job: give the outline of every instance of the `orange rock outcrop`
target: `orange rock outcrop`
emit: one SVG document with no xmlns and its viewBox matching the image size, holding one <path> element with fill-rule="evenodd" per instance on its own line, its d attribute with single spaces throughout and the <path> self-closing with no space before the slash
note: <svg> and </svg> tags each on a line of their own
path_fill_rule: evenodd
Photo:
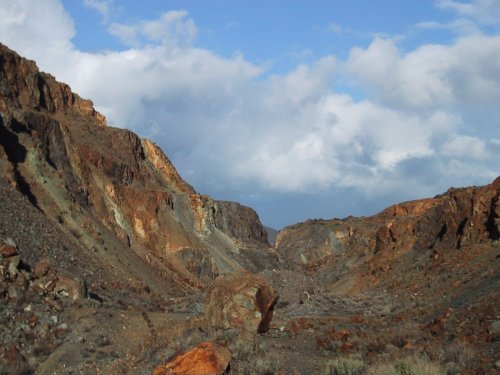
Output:
<svg viewBox="0 0 500 375">
<path fill-rule="evenodd" d="M 153 375 L 218 375 L 223 374 L 228 367 L 231 357 L 231 353 L 225 346 L 210 342 L 202 342 L 189 351 L 176 357 L 170 362 L 165 365 L 160 365 L 154 370 Z"/>
</svg>

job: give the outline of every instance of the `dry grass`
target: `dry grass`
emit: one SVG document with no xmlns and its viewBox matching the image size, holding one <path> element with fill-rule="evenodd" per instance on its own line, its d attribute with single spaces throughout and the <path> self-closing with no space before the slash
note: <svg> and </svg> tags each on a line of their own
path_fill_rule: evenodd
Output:
<svg viewBox="0 0 500 375">
<path fill-rule="evenodd" d="M 364 368 L 364 363 L 359 355 L 353 355 L 346 357 L 338 357 L 328 361 L 326 364 L 325 375 L 356 375 L 361 374 Z"/>
<path fill-rule="evenodd" d="M 446 371 L 438 364 L 417 356 L 412 356 L 389 363 L 379 364 L 371 366 L 366 372 L 367 375 L 445 375 Z"/>
<path fill-rule="evenodd" d="M 280 369 L 281 363 L 281 354 L 272 352 L 273 351 L 265 352 L 260 351 L 247 357 L 243 360 L 232 361 L 229 375 L 273 375 Z"/>
<path fill-rule="evenodd" d="M 464 368 L 472 362 L 473 362 L 476 357 L 476 353 L 472 347 L 468 343 L 460 341 L 454 341 L 446 346 L 444 349 L 444 357 L 443 362 L 448 363 L 456 363 L 459 367 Z"/>
</svg>

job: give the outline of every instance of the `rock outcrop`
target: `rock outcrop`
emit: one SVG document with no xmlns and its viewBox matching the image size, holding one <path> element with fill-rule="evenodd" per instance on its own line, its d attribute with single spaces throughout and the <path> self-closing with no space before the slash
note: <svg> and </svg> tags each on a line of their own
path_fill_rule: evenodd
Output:
<svg viewBox="0 0 500 375">
<path fill-rule="evenodd" d="M 276 250 L 290 267 L 314 270 L 329 269 L 324 273 L 337 278 L 354 270 L 371 282 L 377 281 L 377 276 L 390 270 L 399 259 L 412 253 L 432 256 L 437 262 L 443 252 L 459 251 L 472 245 L 484 243 L 491 243 L 499 240 L 500 210 L 499 200 L 500 188 L 500 176 L 488 186 L 451 189 L 444 194 L 435 197 L 393 205 L 375 216 L 363 218 L 350 217 L 342 220 L 313 220 L 288 227 L 279 232 L 276 242 Z"/>
<path fill-rule="evenodd" d="M 162 282 L 182 291 L 202 288 L 217 275 L 243 269 L 256 270 L 262 266 L 271 267 L 276 263 L 275 253 L 268 245 L 265 232 L 255 212 L 236 203 L 216 201 L 207 196 L 199 194 L 184 181 L 159 147 L 129 131 L 106 126 L 105 118 L 93 109 L 92 103 L 71 92 L 70 88 L 47 74 L 39 72 L 34 62 L 22 58 L 6 47 L 0 45 L 0 176 L 24 194 L 34 206 L 68 230 L 109 266 L 116 267 L 113 258 L 121 258 L 121 272 L 129 275 L 139 283 L 144 281 L 141 275 L 146 269 L 159 276 L 145 281 L 156 293 L 166 289 Z"/>
<path fill-rule="evenodd" d="M 32 268 L 23 262 L 12 240 L 9 239 L 5 240 L 0 240 L 0 281 L 1 285 L 0 290 L 6 293 L 6 298 L 16 300 L 23 299 L 28 290 L 36 293 L 47 298 L 56 299 L 68 299 L 71 301 L 77 301 L 87 297 L 87 288 L 85 280 L 78 276 L 74 275 L 67 271 L 53 267 L 46 258 L 39 262 Z"/>
<path fill-rule="evenodd" d="M 78 114 L 93 119 L 97 125 L 106 126 L 106 121 L 104 116 L 94 110 L 92 101 L 84 99 L 73 93 L 68 85 L 58 82 L 50 74 L 39 72 L 35 62 L 23 58 L 4 46 L 0 45 L 1 56 L 0 61 L 0 111 L 4 116 L 15 115 L 20 111 L 45 111 L 53 115 Z"/>
<path fill-rule="evenodd" d="M 209 342 L 203 342 L 187 352 L 176 357 L 170 362 L 165 365 L 158 366 L 154 371 L 152 375 L 220 375 L 224 373 L 228 367 L 231 356 L 230 350 L 220 344 Z"/>
<path fill-rule="evenodd" d="M 270 285 L 268 281 L 263 278 L 247 272 L 221 276 L 217 278 L 207 292 L 205 304 L 205 317 L 209 328 L 222 329 L 228 329 L 235 328 L 247 333 L 264 333 L 269 330 L 274 308 L 278 299 L 278 297 Z"/>
<path fill-rule="evenodd" d="M 30 284 L 32 288 L 44 294 L 54 294 L 58 296 L 66 297 L 74 301 L 76 301 L 87 297 L 87 286 L 85 280 L 79 276 L 73 275 L 66 271 L 55 269 L 50 263 L 49 258 L 44 258 L 33 267 L 33 275 L 37 279 Z"/>
</svg>

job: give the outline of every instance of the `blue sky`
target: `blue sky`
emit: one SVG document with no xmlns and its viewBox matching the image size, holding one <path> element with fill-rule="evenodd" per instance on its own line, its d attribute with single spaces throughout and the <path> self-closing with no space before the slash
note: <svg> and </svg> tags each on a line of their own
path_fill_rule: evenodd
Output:
<svg viewBox="0 0 500 375">
<path fill-rule="evenodd" d="M 265 224 L 278 228 L 311 218 L 327 218 L 374 214 L 391 203 L 435 195 L 450 187 L 489 183 L 499 174 L 500 136 L 500 0 L 446 0 L 270 1 L 219 1 L 19 0 L 0 0 L 0 41 L 37 62 L 40 67 L 70 85 L 74 91 L 93 100 L 96 108 L 107 116 L 109 125 L 128 128 L 160 145 L 182 174 L 200 193 L 209 194 L 218 199 L 236 200 L 256 209 Z"/>
<path fill-rule="evenodd" d="M 271 71 L 285 72 L 301 62 L 310 62 L 322 56 L 332 54 L 345 59 L 353 45 L 368 46 L 375 35 L 401 36 L 400 46 L 410 48 L 420 44 L 431 38 L 433 42 L 448 42 L 456 36 L 453 32 L 438 30 L 416 30 L 414 26 L 423 20 L 444 23 L 454 20 L 453 12 L 439 9 L 433 0 L 409 1 L 392 0 L 336 1 L 317 0 L 312 4 L 306 1 L 198 1 L 132 1 L 94 2 L 107 5 L 106 16 L 101 14 L 82 0 L 63 0 L 64 6 L 73 17 L 76 33 L 72 40 L 79 49 L 86 51 L 105 49 L 123 50 L 128 47 L 108 32 L 109 23 L 134 23 L 157 18 L 160 14 L 173 10 L 186 10 L 195 23 L 198 30 L 196 45 L 210 50 L 222 56 L 229 57 L 241 52 L 247 60 L 257 64 L 272 63 Z"/>
</svg>

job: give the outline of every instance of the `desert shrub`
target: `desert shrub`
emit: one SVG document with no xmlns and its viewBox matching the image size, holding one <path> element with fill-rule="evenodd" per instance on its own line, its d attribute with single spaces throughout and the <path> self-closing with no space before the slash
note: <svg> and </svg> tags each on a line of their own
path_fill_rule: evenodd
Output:
<svg viewBox="0 0 500 375">
<path fill-rule="evenodd" d="M 237 339 L 230 342 L 229 346 L 228 346 L 232 353 L 234 358 L 241 360 L 245 360 L 254 355 L 256 351 L 255 347 L 255 343 L 251 340 L 241 339 Z"/>
<path fill-rule="evenodd" d="M 329 360 L 326 364 L 326 369 L 325 374 L 330 375 L 354 375 L 361 374 L 363 370 L 364 366 L 364 362 L 359 355 L 353 355 L 346 357 L 340 357 Z"/>
<path fill-rule="evenodd" d="M 378 364 L 370 367 L 365 374 L 369 375 L 445 375 L 446 373 L 444 369 L 437 364 L 426 359 L 415 356 L 413 357 L 409 357 L 397 360 L 392 363 Z"/>
<path fill-rule="evenodd" d="M 456 364 L 461 367 L 465 367 L 476 358 L 476 354 L 473 348 L 467 343 L 459 341 L 454 341 L 446 346 L 444 349 L 444 358 L 443 362 L 451 362 Z"/>
<path fill-rule="evenodd" d="M 267 356 L 257 356 L 253 362 L 253 369 L 255 370 L 254 374 L 265 375 L 273 375 L 278 369 L 278 362 L 277 364 L 276 360 L 277 359 L 272 356 L 267 355 Z"/>
<path fill-rule="evenodd" d="M 273 375 L 280 369 L 281 361 L 281 357 L 279 354 L 272 351 L 265 352 L 255 352 L 251 355 L 247 356 L 244 360 L 237 359 L 231 363 L 231 367 L 229 373 L 231 375 Z"/>
</svg>

